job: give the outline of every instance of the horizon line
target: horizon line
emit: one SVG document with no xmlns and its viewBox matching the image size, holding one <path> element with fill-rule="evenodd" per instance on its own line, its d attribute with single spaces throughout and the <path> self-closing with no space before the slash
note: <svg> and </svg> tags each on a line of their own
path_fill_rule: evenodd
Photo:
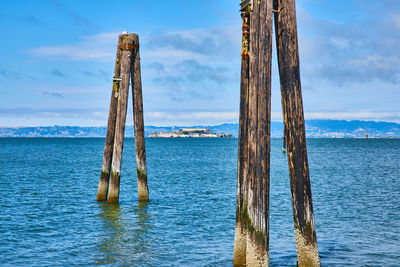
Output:
<svg viewBox="0 0 400 267">
<path fill-rule="evenodd" d="M 48 127 L 77 127 L 84 128 L 107 127 L 107 125 L 88 126 L 82 125 L 61 125 L 56 124 L 52 125 L 46 125 L 24 126 L 0 126 L 0 128 L 27 128 Z M 349 122 L 353 121 L 368 122 L 374 122 L 389 123 L 400 124 L 400 122 L 384 120 L 376 120 L 346 119 L 306 119 L 305 122 L 310 121 L 344 121 Z M 208 124 L 210 125 L 204 124 L 182 125 L 170 125 L 166 126 L 158 125 L 143 125 L 146 127 L 165 127 L 163 128 L 172 127 L 194 127 L 201 126 L 214 127 L 223 125 L 228 124 L 232 125 L 239 124 L 239 122 L 234 123 L 232 122 L 222 122 L 224 123 L 214 124 Z M 271 120 L 271 124 L 273 122 L 283 123 L 283 121 L 281 120 Z M 131 124 L 126 124 L 127 127 L 132 126 L 133 128 L 133 123 Z"/>
</svg>

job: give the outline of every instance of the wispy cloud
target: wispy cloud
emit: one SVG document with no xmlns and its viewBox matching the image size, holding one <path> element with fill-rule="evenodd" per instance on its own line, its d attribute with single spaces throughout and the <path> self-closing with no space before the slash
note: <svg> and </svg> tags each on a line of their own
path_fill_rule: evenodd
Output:
<svg viewBox="0 0 400 267">
<path fill-rule="evenodd" d="M 88 116 L 97 117 L 101 114 L 102 117 L 104 113 L 96 113 L 98 110 L 88 109 L 44 109 L 36 108 L 38 109 L 28 108 L 14 108 L 10 109 L 0 109 L 0 116 L 3 117 L 47 117 L 58 117 L 75 118 L 84 116 Z"/>
<path fill-rule="evenodd" d="M 237 49 L 240 44 L 240 35 L 238 35 L 238 30 L 233 28 L 225 27 L 226 28 L 204 29 L 197 29 L 182 31 L 175 31 L 160 33 L 153 33 L 146 38 L 145 39 L 150 49 L 157 49 L 161 48 L 163 49 L 182 51 L 209 57 L 214 56 L 229 58 L 236 56 Z"/>
<path fill-rule="evenodd" d="M 369 3 L 367 4 L 354 0 L 363 15 L 346 21 L 336 21 L 329 18 L 324 19 L 314 17 L 304 9 L 300 8 L 299 24 L 302 26 L 300 43 L 302 54 L 302 66 L 305 77 L 317 80 L 326 80 L 337 86 L 343 86 L 351 84 L 363 84 L 378 81 L 394 84 L 400 82 L 400 41 L 400 14 L 394 6 L 398 5 L 398 1 L 386 1 Z M 385 13 L 389 11 L 389 15 L 384 18 L 373 14 Z M 374 13 L 368 9 L 374 7 Z"/>
<path fill-rule="evenodd" d="M 158 83 L 176 85 L 180 83 L 190 82 L 191 83 L 203 83 L 210 81 L 219 84 L 223 83 L 227 81 L 231 78 L 229 69 L 224 66 L 206 65 L 202 64 L 195 60 L 185 60 L 174 65 L 165 67 L 165 65 L 157 62 L 150 66 L 161 75 L 154 78 L 152 80 Z"/>
<path fill-rule="evenodd" d="M 79 25 L 84 27 L 88 30 L 95 30 L 95 26 L 88 20 L 84 17 L 80 15 L 63 4 L 55 0 L 48 0 L 50 4 L 58 8 L 70 17 L 73 21 Z"/>
<path fill-rule="evenodd" d="M 19 79 L 21 76 L 19 72 L 5 68 L 1 69 L 0 70 L 0 75 L 4 77 L 4 78 Z"/>
<path fill-rule="evenodd" d="M 41 94 L 45 95 L 58 98 L 63 98 L 65 97 L 61 94 L 56 92 L 48 92 L 46 91 Z"/>
<path fill-rule="evenodd" d="M 19 22 L 24 23 L 26 23 L 30 25 L 35 25 L 43 27 L 47 27 L 48 26 L 35 16 L 31 14 L 26 14 L 28 15 L 22 15 L 14 16 L 14 19 Z"/>
<path fill-rule="evenodd" d="M 86 70 L 87 71 L 83 71 L 83 73 L 85 76 L 98 78 L 105 81 L 111 81 L 112 74 L 108 73 L 107 71 L 103 70 L 92 71 Z"/>
<path fill-rule="evenodd" d="M 166 95 L 174 102 L 181 102 L 188 98 L 209 99 L 213 97 L 217 90 L 223 91 L 235 76 L 231 69 L 229 69 L 223 65 L 215 64 L 200 64 L 197 60 L 184 60 L 175 64 L 164 64 L 159 62 L 155 62 L 148 67 L 155 72 L 152 76 L 152 81 L 157 87 L 162 88 L 162 92 Z"/>
<path fill-rule="evenodd" d="M 58 77 L 65 77 L 66 75 L 58 69 L 53 69 L 51 72 L 52 75 Z"/>
<path fill-rule="evenodd" d="M 385 121 L 389 121 L 396 122 L 400 123 L 400 112 L 393 112 L 371 111 L 346 111 L 342 112 L 311 112 L 305 113 L 305 119 L 326 119 L 349 120 L 364 120 Z"/>
<path fill-rule="evenodd" d="M 142 61 L 148 77 L 152 81 L 154 89 L 159 91 L 159 95 L 164 96 L 166 101 L 178 102 L 182 102 L 193 99 L 206 100 L 211 100 L 229 88 L 234 87 L 234 82 L 239 82 L 240 62 L 240 29 L 235 29 L 228 27 L 223 28 L 207 29 L 196 29 L 181 31 L 173 31 L 161 33 L 151 33 L 144 36 L 143 40 Z"/>
<path fill-rule="evenodd" d="M 87 36 L 83 36 L 77 43 L 73 44 L 66 44 L 51 46 L 44 46 L 31 49 L 26 52 L 33 56 L 44 58 L 51 60 L 72 61 L 88 61 L 111 62 L 113 61 L 113 57 L 115 57 L 115 50 L 118 33 L 101 33 L 95 35 Z"/>
<path fill-rule="evenodd" d="M 162 33 L 144 33 L 141 37 L 141 53 L 148 65 L 158 61 L 165 64 L 174 63 L 189 59 L 193 59 L 211 64 L 215 62 L 226 63 L 237 59 L 240 52 L 240 30 L 227 27 L 209 30 L 201 29 L 196 29 L 184 31 L 174 31 Z M 28 54 L 53 60 L 78 61 L 91 61 L 110 62 L 114 60 L 118 33 L 112 32 L 93 35 L 84 36 L 76 43 L 37 47 L 27 50 Z"/>
<path fill-rule="evenodd" d="M 178 111 L 174 112 L 145 112 L 145 121 L 146 125 L 155 124 L 164 126 L 179 125 L 188 125 L 205 124 L 212 125 L 226 123 L 237 123 L 239 116 L 238 112 L 205 112 L 203 111 L 199 112 L 195 111 L 191 112 L 181 112 Z M 305 115 L 306 120 L 315 119 L 326 119 L 349 120 L 363 120 L 386 121 L 390 121 L 400 123 L 400 112 L 390 112 L 368 111 L 351 111 L 337 112 L 331 111 L 333 112 L 306 112 Z M 282 112 L 272 112 L 271 117 L 271 121 L 282 121 Z"/>
<path fill-rule="evenodd" d="M 154 124 L 163 126 L 180 125 L 187 125 L 189 126 L 199 124 L 207 124 L 214 125 L 223 123 L 227 122 L 236 123 L 238 119 L 238 112 L 147 112 L 144 114 L 146 125 Z"/>
<path fill-rule="evenodd" d="M 190 99 L 201 99 L 206 100 L 215 97 L 215 92 L 221 92 L 232 86 L 234 81 L 239 82 L 240 62 L 240 29 L 236 31 L 228 27 L 208 30 L 198 29 L 160 33 L 144 33 L 141 37 L 141 52 L 142 74 L 144 82 L 150 81 L 153 91 L 157 91 L 158 95 L 163 96 L 166 101 L 181 102 Z M 52 60 L 79 61 L 97 61 L 114 62 L 115 52 L 118 33 L 101 33 L 94 35 L 82 37 L 77 43 L 33 48 L 27 52 L 34 56 Z M 104 71 L 96 71 L 88 70 L 83 72 L 84 76 L 100 78 L 105 81 L 109 81 L 110 74 Z"/>
<path fill-rule="evenodd" d="M 60 123 L 64 121 L 72 125 L 76 125 L 78 121 L 80 125 L 97 125 L 106 126 L 108 113 L 106 110 L 90 109 L 41 109 L 19 108 L 13 109 L 0 109 L 0 118 L 16 118 L 17 123 L 21 119 L 28 118 L 37 125 L 41 125 L 50 124 L 47 122 Z M 169 112 L 145 112 L 144 117 L 145 125 L 171 126 L 176 125 L 185 125 L 189 126 L 200 125 L 216 125 L 226 123 L 237 123 L 239 114 L 236 112 L 214 111 L 171 111 Z M 356 112 L 347 111 L 343 112 L 306 112 L 305 115 L 306 120 L 317 119 L 359 120 L 388 121 L 400 123 L 400 112 L 390 112 L 360 111 Z M 279 112 L 272 112 L 272 121 L 282 121 L 282 114 Z M 128 114 L 127 123 L 132 122 L 131 114 Z M 20 125 L 16 124 L 11 124 L 14 126 L 26 125 L 26 120 L 25 123 Z M 89 124 L 81 124 L 84 122 Z"/>
<path fill-rule="evenodd" d="M 236 59 L 240 53 L 240 30 L 229 27 L 224 28 L 206 29 L 195 29 L 182 31 L 152 32 L 145 33 L 141 35 L 141 50 L 142 56 L 152 59 L 154 58 L 174 60 L 178 61 L 187 58 L 198 59 L 231 60 Z M 72 60 L 80 61 L 87 60 L 91 60 L 110 61 L 115 54 L 115 50 L 118 33 L 113 32 L 84 36 L 76 43 L 55 45 L 56 46 L 45 46 L 34 48 L 28 51 L 32 55 L 44 57 L 55 57 L 55 59 Z M 104 57 L 108 57 L 107 59 L 99 60 Z"/>
<path fill-rule="evenodd" d="M 11 79 L 16 80 L 20 80 L 37 81 L 40 79 L 28 73 L 24 72 L 20 70 L 16 70 L 7 68 L 2 68 L 4 69 L 0 69 L 0 78 L 2 77 L 6 79 L 7 80 Z"/>
</svg>

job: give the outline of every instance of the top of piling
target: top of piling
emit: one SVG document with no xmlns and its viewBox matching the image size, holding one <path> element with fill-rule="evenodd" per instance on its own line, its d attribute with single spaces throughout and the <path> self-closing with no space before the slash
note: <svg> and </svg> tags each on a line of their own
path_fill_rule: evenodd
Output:
<svg viewBox="0 0 400 267">
<path fill-rule="evenodd" d="M 245 9 L 249 6 L 252 8 L 253 1 L 251 0 L 242 0 L 242 2 L 240 4 L 241 8 L 240 9 L 241 12 L 245 11 Z"/>
<path fill-rule="evenodd" d="M 119 36 L 119 44 L 118 48 L 122 50 L 126 50 L 131 51 L 139 48 L 139 39 L 138 34 L 132 33 L 128 33 L 125 28 L 122 33 Z"/>
</svg>

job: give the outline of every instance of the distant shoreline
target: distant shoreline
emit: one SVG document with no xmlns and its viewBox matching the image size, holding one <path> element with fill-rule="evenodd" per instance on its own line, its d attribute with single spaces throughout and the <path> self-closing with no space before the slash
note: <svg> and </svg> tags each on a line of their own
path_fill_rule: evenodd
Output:
<svg viewBox="0 0 400 267">
<path fill-rule="evenodd" d="M 105 139 L 107 136 L 0 136 L 0 139 Z M 191 137 L 186 138 L 168 137 L 145 137 L 145 139 L 179 139 L 177 140 L 186 139 L 238 139 L 238 137 L 233 136 L 228 138 L 214 137 L 205 137 L 201 138 Z M 366 140 L 366 138 L 356 137 L 316 137 L 312 136 L 308 137 L 306 135 L 306 139 L 337 139 L 348 140 L 352 139 L 357 140 Z M 387 140 L 400 139 L 400 135 L 395 137 L 369 137 L 368 140 Z M 135 136 L 125 136 L 125 139 L 135 139 Z M 282 139 L 282 137 L 276 137 L 272 136 L 271 139 Z"/>
<path fill-rule="evenodd" d="M 370 139 L 377 138 L 393 139 L 400 138 L 400 124 L 391 122 L 358 121 L 330 120 L 306 120 L 306 134 L 307 138 L 365 138 L 367 132 Z M 72 138 L 93 137 L 97 137 L 101 138 L 106 136 L 106 126 L 97 127 L 61 126 L 54 126 L 30 127 L 0 127 L 0 137 L 68 137 Z M 197 128 L 208 129 L 216 134 L 229 134 L 237 138 L 238 136 L 238 124 L 227 124 L 211 126 L 201 126 L 185 127 L 173 126 L 169 127 L 145 126 L 145 136 L 149 136 L 153 133 L 170 132 L 175 132 L 175 129 L 195 129 Z M 276 138 L 281 138 L 283 134 L 283 123 L 271 121 L 271 137 Z M 134 137 L 134 132 L 133 125 L 126 125 L 125 137 Z"/>
</svg>

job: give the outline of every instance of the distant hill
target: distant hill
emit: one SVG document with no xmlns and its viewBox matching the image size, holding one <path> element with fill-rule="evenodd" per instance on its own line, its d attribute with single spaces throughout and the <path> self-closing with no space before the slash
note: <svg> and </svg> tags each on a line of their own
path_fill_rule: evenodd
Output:
<svg viewBox="0 0 400 267">
<path fill-rule="evenodd" d="M 388 122 L 363 121 L 355 120 L 347 121 L 343 120 L 308 120 L 306 123 L 306 131 L 307 137 L 320 138 L 356 138 L 365 137 L 366 132 L 371 137 L 381 137 L 396 138 L 400 137 L 400 124 Z M 105 137 L 106 133 L 106 127 L 89 127 L 67 126 L 50 126 L 48 127 L 20 127 L 8 128 L 4 127 L 0 128 L 0 137 Z M 234 135 L 236 138 L 238 135 L 238 124 L 221 124 L 223 125 L 211 126 L 198 125 L 193 127 L 181 126 L 167 127 L 145 126 L 145 135 L 147 136 L 151 133 L 173 131 L 183 128 L 206 128 L 216 133 L 225 133 Z M 271 122 L 271 137 L 282 137 L 283 126 L 283 122 Z M 134 133 L 133 126 L 127 126 L 125 133 L 127 137 L 133 137 Z"/>
</svg>

